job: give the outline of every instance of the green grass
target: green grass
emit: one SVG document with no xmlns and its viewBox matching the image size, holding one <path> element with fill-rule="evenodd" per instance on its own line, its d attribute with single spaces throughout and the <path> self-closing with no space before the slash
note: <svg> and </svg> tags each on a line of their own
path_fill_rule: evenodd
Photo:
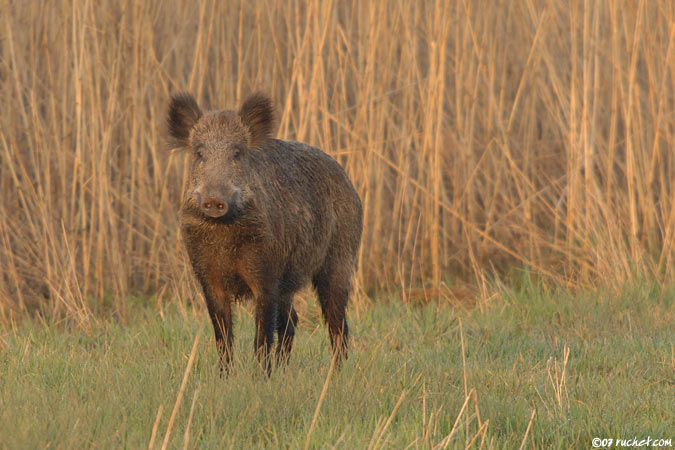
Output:
<svg viewBox="0 0 675 450">
<path fill-rule="evenodd" d="M 311 435 L 310 447 L 364 448 L 370 445 L 389 448 L 428 448 L 445 441 L 449 448 L 464 448 L 474 438 L 473 447 L 517 448 L 522 444 L 533 409 L 535 413 L 525 444 L 530 448 L 591 448 L 591 438 L 675 438 L 674 292 L 641 287 L 626 289 L 622 295 L 592 292 L 573 295 L 563 291 L 527 288 L 495 298 L 487 310 L 459 313 L 449 307 L 401 305 L 398 301 L 380 302 L 351 317 L 353 344 L 349 359 L 340 372 L 332 374 Z M 295 448 L 304 446 L 328 371 L 328 339 L 315 305 L 305 309 L 289 366 L 265 378 L 252 358 L 253 323 L 247 311 L 238 307 L 235 334 L 237 360 L 232 374 L 224 380 L 218 376 L 216 352 L 206 314 L 169 308 L 161 316 L 151 307 L 141 307 L 123 324 L 113 319 L 100 323 L 88 335 L 62 324 L 22 323 L 13 332 L 5 331 L 0 342 L 0 439 L 6 448 L 147 448 L 159 407 L 163 408 L 154 447 L 161 447 L 195 336 L 201 331 L 197 354 L 171 434 L 170 447 L 182 447 L 193 401 L 195 406 L 188 438 L 190 448 Z"/>
</svg>

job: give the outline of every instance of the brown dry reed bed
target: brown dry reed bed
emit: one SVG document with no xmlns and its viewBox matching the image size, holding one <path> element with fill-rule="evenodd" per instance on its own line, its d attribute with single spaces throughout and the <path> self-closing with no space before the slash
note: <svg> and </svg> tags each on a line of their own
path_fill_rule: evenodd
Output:
<svg viewBox="0 0 675 450">
<path fill-rule="evenodd" d="M 315 144 L 339 160 L 351 176 L 364 202 L 365 227 L 357 277 L 361 293 L 390 288 L 442 298 L 457 284 L 473 286 L 477 295 L 487 295 L 486 279 L 520 267 L 570 287 L 601 281 L 618 284 L 636 276 L 665 284 L 673 280 L 673 239 L 675 232 L 674 80 L 675 3 L 667 0 L 569 2 L 565 0 L 479 1 L 215 1 L 2 1 L 0 22 L 0 319 L 39 307 L 52 314 L 70 314 L 86 324 L 92 302 L 107 302 L 123 313 L 125 296 L 156 295 L 158 299 L 190 301 L 197 295 L 180 241 L 176 213 L 188 167 L 188 156 L 167 146 L 164 119 L 170 93 L 188 89 L 208 108 L 232 107 L 254 89 L 265 88 L 277 102 L 279 137 Z"/>
</svg>

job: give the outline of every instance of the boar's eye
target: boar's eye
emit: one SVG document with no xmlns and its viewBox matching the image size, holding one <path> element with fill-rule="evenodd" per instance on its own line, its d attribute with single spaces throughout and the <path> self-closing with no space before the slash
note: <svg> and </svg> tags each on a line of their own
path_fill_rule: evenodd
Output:
<svg viewBox="0 0 675 450">
<path fill-rule="evenodd" d="M 203 144 L 198 144 L 195 148 L 194 153 L 197 160 L 201 160 L 203 157 Z"/>
<path fill-rule="evenodd" d="M 241 146 L 237 145 L 232 150 L 232 159 L 235 160 L 236 160 L 240 158 L 243 152 L 243 148 Z"/>
</svg>

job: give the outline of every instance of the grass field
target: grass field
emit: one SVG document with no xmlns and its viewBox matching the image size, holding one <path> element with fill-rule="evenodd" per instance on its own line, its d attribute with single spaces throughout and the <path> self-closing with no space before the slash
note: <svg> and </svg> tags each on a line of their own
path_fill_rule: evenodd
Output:
<svg viewBox="0 0 675 450">
<path fill-rule="evenodd" d="M 196 337 L 199 341 L 169 438 L 169 448 L 301 448 L 309 442 L 310 448 L 466 448 L 518 448 L 524 440 L 528 448 L 591 448 L 592 437 L 675 439 L 674 379 L 675 359 L 672 325 L 675 318 L 675 293 L 641 286 L 615 294 L 593 291 L 572 295 L 562 290 L 526 287 L 516 292 L 504 292 L 491 303 L 464 313 L 446 306 L 410 306 L 387 300 L 351 313 L 354 340 L 350 358 L 341 370 L 329 376 L 327 331 L 319 322 L 319 311 L 312 301 L 301 307 L 301 327 L 289 366 L 266 379 L 252 357 L 253 324 L 247 309 L 238 307 L 236 326 L 236 366 L 228 379 L 219 378 L 215 348 L 205 313 L 170 306 L 157 313 L 155 309 L 137 305 L 129 321 L 106 320 L 87 333 L 63 324 L 22 323 L 16 330 L 2 332 L 0 375 L 0 434 L 3 448 L 142 448 L 148 446 L 154 432 L 154 448 L 161 448 Z"/>
</svg>

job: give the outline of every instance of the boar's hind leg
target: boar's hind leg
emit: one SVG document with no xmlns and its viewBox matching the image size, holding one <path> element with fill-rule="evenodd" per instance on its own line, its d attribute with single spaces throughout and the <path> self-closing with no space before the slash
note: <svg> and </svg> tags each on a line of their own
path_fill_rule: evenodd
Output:
<svg viewBox="0 0 675 450">
<path fill-rule="evenodd" d="M 278 339 L 276 352 L 278 365 L 285 364 L 288 360 L 292 347 L 293 341 L 295 334 L 295 327 L 297 326 L 298 318 L 297 314 L 292 305 L 293 294 L 281 296 L 279 303 L 279 313 L 277 323 L 277 331 Z"/>
<path fill-rule="evenodd" d="M 350 272 L 347 270 L 330 270 L 324 266 L 313 279 L 313 283 L 318 295 L 319 301 L 321 305 L 323 316 L 328 326 L 334 358 L 338 366 L 342 358 L 347 358 L 348 336 L 348 327 L 345 315 L 348 300 L 350 292 Z"/>
</svg>

